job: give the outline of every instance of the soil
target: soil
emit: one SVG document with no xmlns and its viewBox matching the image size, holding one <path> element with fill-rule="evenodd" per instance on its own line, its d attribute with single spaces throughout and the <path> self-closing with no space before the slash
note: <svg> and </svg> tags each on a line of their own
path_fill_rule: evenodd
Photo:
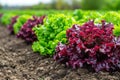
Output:
<svg viewBox="0 0 120 80">
<path fill-rule="evenodd" d="M 45 57 L 40 55 L 40 54 L 32 52 L 31 45 L 27 45 L 23 40 L 19 39 L 16 38 L 15 35 L 10 35 L 6 27 L 4 26 L 0 26 L 0 80 L 120 80 L 120 72 L 112 72 L 114 73 L 102 72 L 96 73 L 90 72 L 86 69 L 78 68 L 80 69 L 75 69 L 67 68 L 62 64 L 58 64 L 52 59 L 54 58 Z"/>
</svg>

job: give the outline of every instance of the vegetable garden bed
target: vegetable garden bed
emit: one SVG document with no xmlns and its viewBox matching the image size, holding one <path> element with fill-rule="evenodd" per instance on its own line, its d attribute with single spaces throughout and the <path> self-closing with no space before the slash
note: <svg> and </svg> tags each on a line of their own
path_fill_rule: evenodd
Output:
<svg viewBox="0 0 120 80">
<path fill-rule="evenodd" d="M 119 80 L 120 78 L 120 73 L 118 72 L 113 72 L 111 73 L 107 72 L 103 72 L 101 71 L 97 73 L 94 73 L 90 72 L 86 69 L 81 68 L 77 69 L 66 68 L 64 65 L 60 64 L 57 64 L 54 60 L 53 62 L 53 58 L 46 57 L 42 56 L 41 55 L 36 53 L 36 54 L 32 52 L 31 45 L 27 45 L 23 40 L 19 39 L 18 39 L 14 36 L 9 34 L 9 33 L 6 27 L 2 26 L 0 26 L 0 80 L 59 80 L 57 79 L 62 80 Z"/>
<path fill-rule="evenodd" d="M 120 22 L 120 15 L 119 11 L 90 11 L 76 10 L 74 11 L 59 11 L 61 12 L 55 11 L 49 11 L 44 13 L 42 12 L 36 11 L 25 13 L 17 12 L 13 14 L 12 11 L 7 14 L 4 11 L 0 13 L 0 24 L 5 25 L 0 27 L 0 71 L 0 80 L 56 80 L 110 80 L 119 80 L 120 78 Z"/>
</svg>

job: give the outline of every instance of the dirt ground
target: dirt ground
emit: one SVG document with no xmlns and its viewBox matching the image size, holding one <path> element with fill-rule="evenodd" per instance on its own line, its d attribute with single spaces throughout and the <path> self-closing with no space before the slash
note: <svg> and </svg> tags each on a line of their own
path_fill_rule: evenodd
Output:
<svg viewBox="0 0 120 80">
<path fill-rule="evenodd" d="M 9 33 L 6 27 L 2 26 L 0 26 L 0 80 L 120 80 L 120 72 L 115 72 L 111 73 L 105 72 L 94 73 L 90 72 L 86 69 L 78 69 L 74 70 L 74 69 L 67 68 L 62 64 L 57 64 L 54 60 L 53 62 L 53 58 L 46 57 L 42 56 L 37 53 L 33 53 L 31 47 L 31 45 L 27 45 L 23 40 L 19 39 L 18 39 L 13 35 L 9 35 Z"/>
</svg>

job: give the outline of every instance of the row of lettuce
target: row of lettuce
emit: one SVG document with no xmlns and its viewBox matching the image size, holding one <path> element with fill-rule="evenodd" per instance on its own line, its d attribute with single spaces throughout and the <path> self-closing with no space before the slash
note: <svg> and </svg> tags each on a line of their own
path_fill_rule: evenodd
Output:
<svg viewBox="0 0 120 80">
<path fill-rule="evenodd" d="M 32 15 L 24 14 L 16 15 L 18 14 L 12 14 L 12 11 L 10 14 L 6 13 L 4 13 L 0 14 L 0 20 L 1 24 L 6 25 L 11 34 L 15 34 L 18 38 L 22 38 L 28 44 L 32 44 L 32 48 L 34 52 L 37 52 L 44 56 L 53 56 L 56 61 L 64 64 L 68 67 L 76 68 L 81 67 L 83 67 L 97 72 L 102 70 L 107 71 L 116 71 L 120 70 L 120 26 L 120 15 L 118 12 L 110 11 L 90 11 L 74 10 L 76 11 L 61 12 L 57 13 L 49 12 L 49 14 L 41 13 L 40 17 L 33 14 Z"/>
</svg>

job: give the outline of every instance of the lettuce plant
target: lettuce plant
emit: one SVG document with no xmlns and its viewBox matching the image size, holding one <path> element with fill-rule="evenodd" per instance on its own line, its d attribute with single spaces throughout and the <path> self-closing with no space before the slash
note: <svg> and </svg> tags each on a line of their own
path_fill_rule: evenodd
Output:
<svg viewBox="0 0 120 80">
<path fill-rule="evenodd" d="M 79 23 L 82 24 L 88 21 L 88 20 L 92 20 L 90 19 L 94 20 L 95 23 L 97 23 L 101 21 L 103 15 L 101 14 L 103 13 L 92 11 L 86 11 L 85 13 L 84 11 L 83 18 L 79 20 Z"/>
<path fill-rule="evenodd" d="M 120 24 L 119 26 L 115 25 L 113 32 L 115 36 L 120 36 Z"/>
<path fill-rule="evenodd" d="M 110 22 L 114 24 L 115 25 L 120 25 L 120 14 L 116 12 L 110 11 L 108 12 L 106 12 L 104 16 L 101 17 L 108 22 Z"/>
<path fill-rule="evenodd" d="M 0 12 L 0 19 L 3 15 L 2 12 L 1 14 Z"/>
<path fill-rule="evenodd" d="M 103 70 L 108 71 L 112 71 L 119 70 L 120 68 L 120 37 L 118 37 L 118 38 L 113 35 L 113 25 L 111 23 L 107 23 L 104 21 L 102 21 L 102 24 L 97 24 L 95 25 L 93 21 L 90 21 L 85 23 L 81 26 L 77 25 L 73 25 L 73 27 L 67 30 L 66 34 L 68 42 L 69 43 L 65 44 L 59 43 L 56 49 L 55 53 L 54 58 L 57 62 L 66 64 L 66 66 L 75 68 L 82 67 L 90 69 L 97 72 Z"/>
<path fill-rule="evenodd" d="M 1 19 L 1 23 L 4 25 L 9 25 L 12 17 L 16 15 L 12 14 L 9 14 L 5 13 L 7 14 L 2 15 Z"/>
<path fill-rule="evenodd" d="M 28 15 L 21 15 L 21 17 L 20 15 L 18 19 L 17 17 L 17 22 L 13 25 L 14 33 L 17 34 L 20 30 L 22 26 L 28 19 L 32 18 L 32 16 Z"/>
<path fill-rule="evenodd" d="M 1 19 L 3 15 L 4 14 L 0 13 L 0 22 L 1 24 Z"/>
<path fill-rule="evenodd" d="M 83 11 L 78 9 L 79 10 L 75 10 L 72 15 L 74 16 L 77 21 L 83 18 Z"/>
<path fill-rule="evenodd" d="M 10 34 L 14 34 L 13 27 L 13 26 L 17 21 L 18 16 L 15 16 L 11 18 L 11 22 L 8 26 L 8 30 L 10 31 Z"/>
<path fill-rule="evenodd" d="M 53 14 L 55 15 L 50 15 L 45 18 L 44 20 L 44 24 L 37 27 L 34 27 L 33 30 L 34 30 L 37 37 L 38 41 L 35 41 L 32 46 L 32 48 L 34 52 L 38 52 L 42 55 L 48 55 L 52 56 L 54 52 L 55 48 L 59 41 L 62 41 L 60 42 L 65 43 L 66 41 L 66 29 L 67 29 L 75 22 L 74 18 L 70 17 L 72 16 L 67 16 L 63 14 Z"/>
<path fill-rule="evenodd" d="M 31 29 L 36 26 L 44 24 L 43 23 L 43 19 L 44 21 L 45 16 L 37 17 L 35 16 L 34 15 L 32 19 L 28 19 L 26 23 L 25 22 L 17 35 L 18 38 L 20 38 L 24 39 L 27 43 L 31 43 L 36 40 L 37 40 L 37 38 L 33 30 Z"/>
<path fill-rule="evenodd" d="M 104 18 L 107 22 L 111 22 L 115 25 L 114 28 L 113 32 L 115 36 L 120 36 L 120 14 L 116 12 L 110 11 L 111 12 L 107 12 L 103 17 L 103 20 Z"/>
</svg>

